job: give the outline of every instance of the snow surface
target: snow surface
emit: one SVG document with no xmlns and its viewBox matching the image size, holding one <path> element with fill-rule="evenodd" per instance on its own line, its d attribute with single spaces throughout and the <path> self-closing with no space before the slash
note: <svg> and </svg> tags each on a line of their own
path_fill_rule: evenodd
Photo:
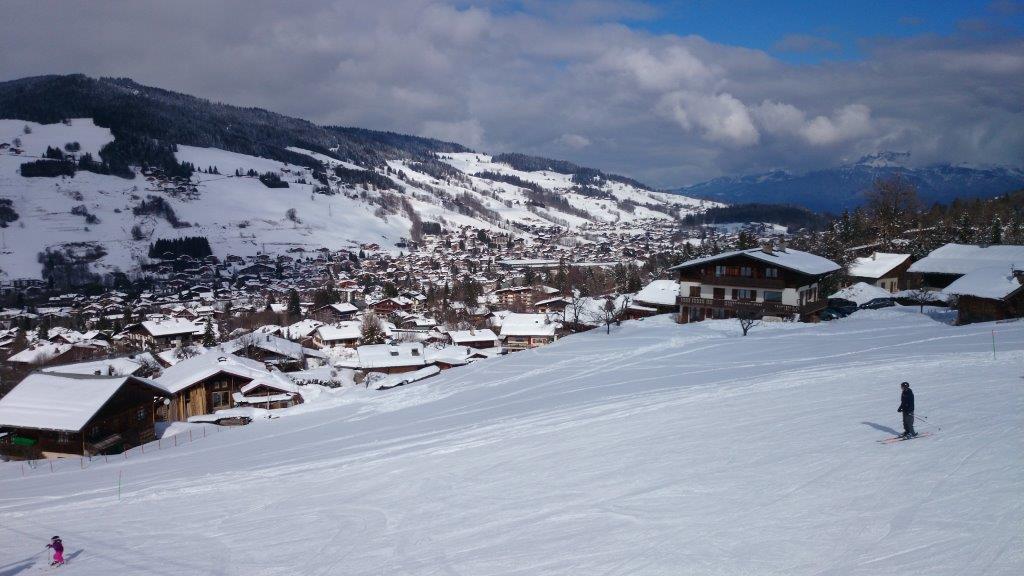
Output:
<svg viewBox="0 0 1024 576">
<path fill-rule="evenodd" d="M 863 282 L 859 282 L 841 289 L 829 296 L 830 299 L 834 298 L 847 300 L 853 302 L 859 306 L 877 298 L 892 298 L 895 296 L 888 291 L 879 287 Z"/>
<path fill-rule="evenodd" d="M 933 251 L 927 256 L 913 263 L 909 268 L 909 272 L 930 273 L 955 274 L 963 275 L 981 267 L 1001 267 L 1008 272 L 1012 266 L 1024 266 L 1024 246 L 1008 245 L 993 245 L 984 247 L 975 245 L 969 245 L 949 243 Z"/>
<path fill-rule="evenodd" d="M 563 575 L 567 574 L 1008 575 L 1024 572 L 1021 527 L 1024 523 L 1024 323 L 950 326 L 912 308 L 896 307 L 820 324 L 766 323 L 742 337 L 734 320 L 678 325 L 657 317 L 562 339 L 550 346 L 482 361 L 386 392 L 353 387 L 331 390 L 278 416 L 160 451 L 132 451 L 126 461 L 57 462 L 54 471 L 0 463 L 0 571 L 42 570 L 40 548 L 53 533 L 63 536 L 74 574 L 238 575 L 351 574 Z M 933 437 L 888 445 L 875 442 L 898 431 L 898 382 L 910 380 Z M 998 358 L 992 356 L 991 330 L 996 330 Z"/>
<path fill-rule="evenodd" d="M 654 280 L 642 289 L 635 295 L 634 300 L 640 302 L 659 305 L 674 305 L 679 295 L 679 282 L 672 280 Z"/>
<path fill-rule="evenodd" d="M 974 270 L 957 279 L 943 290 L 948 295 L 965 295 L 991 299 L 1002 299 L 1022 289 L 1022 284 L 1010 269 L 1002 267 L 986 267 Z"/>
<path fill-rule="evenodd" d="M 800 272 L 813 275 L 832 272 L 840 268 L 837 264 L 823 257 L 810 253 L 793 249 L 775 250 L 770 254 L 759 248 L 732 251 L 710 256 L 694 259 L 675 266 L 669 269 L 674 270 L 682 268 L 720 260 L 742 254 L 765 263 Z"/>
<path fill-rule="evenodd" d="M 903 263 L 910 258 L 911 254 L 900 254 L 876 252 L 871 256 L 857 258 L 849 265 L 849 275 L 855 277 L 880 278 L 884 275 Z"/>
</svg>

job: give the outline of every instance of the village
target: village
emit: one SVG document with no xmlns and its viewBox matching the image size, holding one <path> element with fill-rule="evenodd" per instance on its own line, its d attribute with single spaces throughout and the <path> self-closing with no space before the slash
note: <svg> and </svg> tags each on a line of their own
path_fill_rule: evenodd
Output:
<svg viewBox="0 0 1024 576">
<path fill-rule="evenodd" d="M 736 235 L 692 237 L 661 221 L 650 220 L 625 231 L 612 224 L 594 224 L 582 233 L 567 234 L 557 226 L 529 230 L 530 235 L 496 234 L 468 227 L 426 236 L 422 242 L 403 241 L 397 254 L 368 243 L 355 250 L 217 257 L 167 253 L 152 269 L 148 284 L 134 296 L 115 288 L 93 295 L 71 293 L 48 296 L 42 282 L 7 287 L 23 305 L 0 312 L 0 347 L 5 355 L 0 402 L 0 451 L 6 458 L 33 459 L 117 453 L 153 440 L 171 422 L 240 425 L 304 402 L 314 388 L 385 390 L 435 376 L 443 371 L 542 346 L 584 330 L 605 329 L 626 320 L 668 313 L 680 324 L 713 319 L 739 321 L 744 335 L 758 323 L 772 321 L 816 322 L 841 318 L 859 309 L 902 305 L 957 306 L 959 323 L 1020 318 L 1024 313 L 1024 246 L 946 244 L 915 261 L 911 255 L 859 248 L 845 268 L 822 256 L 787 246 L 787 234 L 764 234 L 765 228 L 740 230 L 759 239 L 754 247 L 736 247 Z"/>
</svg>

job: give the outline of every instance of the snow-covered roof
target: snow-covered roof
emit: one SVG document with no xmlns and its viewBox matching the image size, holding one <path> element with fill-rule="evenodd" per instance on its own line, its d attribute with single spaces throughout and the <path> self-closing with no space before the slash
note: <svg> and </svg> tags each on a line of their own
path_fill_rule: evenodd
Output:
<svg viewBox="0 0 1024 576">
<path fill-rule="evenodd" d="M 233 354 L 249 346 L 253 346 L 268 351 L 292 358 L 296 360 L 301 360 L 306 356 L 323 357 L 321 352 L 304 347 L 297 343 L 271 334 L 257 334 L 253 333 L 241 336 L 220 345 L 220 349 Z"/>
<path fill-rule="evenodd" d="M 72 348 L 72 344 L 60 343 L 43 342 L 36 344 L 9 357 L 6 361 L 14 363 L 35 364 L 44 363 L 67 352 Z"/>
<path fill-rule="evenodd" d="M 260 386 L 264 386 L 287 393 L 299 393 L 298 386 L 285 374 L 276 370 L 262 377 L 257 378 L 242 387 L 240 390 L 242 394 L 246 394 Z"/>
<path fill-rule="evenodd" d="M 479 330 L 449 331 L 448 333 L 454 344 L 460 344 L 472 342 L 485 342 L 498 340 L 498 336 L 490 329 L 483 329 Z"/>
<path fill-rule="evenodd" d="M 358 312 L 358 308 L 352 304 L 347 302 L 342 303 L 337 303 L 329 305 L 329 307 L 342 314 L 346 314 Z"/>
<path fill-rule="evenodd" d="M 638 292 L 634 297 L 634 301 L 651 304 L 660 305 L 674 305 L 679 294 L 679 285 L 677 281 L 673 280 L 654 280 Z"/>
<path fill-rule="evenodd" d="M 959 278 L 942 291 L 949 295 L 972 296 L 990 299 L 1003 299 L 1022 289 L 1022 284 L 1008 267 L 987 267 L 976 269 Z"/>
<path fill-rule="evenodd" d="M 552 336 L 555 334 L 556 324 L 550 321 L 546 314 L 531 314 L 511 313 L 503 319 L 500 332 L 502 337 L 511 336 Z"/>
<path fill-rule="evenodd" d="M 215 348 L 210 350 L 203 354 L 181 361 L 165 370 L 161 376 L 155 380 L 156 384 L 163 389 L 172 394 L 177 393 L 202 380 L 218 373 L 223 372 L 245 378 L 254 379 L 267 376 L 269 372 L 261 362 L 240 357 L 230 354 Z"/>
<path fill-rule="evenodd" d="M 829 259 L 809 253 L 789 248 L 782 250 L 773 250 L 770 254 L 761 248 L 732 251 L 716 255 L 694 259 L 672 267 L 670 271 L 725 259 L 736 256 L 746 256 L 771 265 L 811 275 L 826 274 L 840 269 L 839 265 Z"/>
<path fill-rule="evenodd" d="M 130 376 L 91 376 L 37 372 L 26 377 L 9 393 L 0 400 L 0 425 L 5 426 L 52 430 L 80 431 L 88 422 L 129 379 L 145 384 L 150 382 Z"/>
<path fill-rule="evenodd" d="M 856 303 L 858 306 L 877 298 L 891 298 L 894 296 L 890 292 L 877 286 L 863 282 L 859 282 L 842 289 L 830 295 L 829 298 L 844 299 Z"/>
<path fill-rule="evenodd" d="M 949 274 L 963 275 L 982 267 L 999 267 L 1008 272 L 1011 266 L 1024 266 L 1024 246 L 1014 245 L 994 245 L 985 247 L 951 243 L 943 246 L 933 251 L 926 257 L 912 264 L 909 268 L 909 272 L 922 273 Z"/>
<path fill-rule="evenodd" d="M 289 338 L 304 338 L 310 335 L 319 327 L 324 325 L 323 322 L 312 319 L 305 319 L 292 324 L 282 329 L 283 334 Z"/>
<path fill-rule="evenodd" d="M 361 338 L 362 334 L 361 329 L 361 323 L 354 321 L 348 321 L 335 324 L 321 326 L 315 330 L 322 341 L 355 340 Z"/>
<path fill-rule="evenodd" d="M 375 390 L 384 390 L 398 386 L 400 386 L 434 376 L 440 373 L 440 368 L 436 366 L 428 366 L 415 371 L 389 375 L 378 380 L 374 380 L 371 385 Z"/>
<path fill-rule="evenodd" d="M 205 324 L 201 324 L 195 323 L 189 320 L 178 318 L 169 318 L 162 320 L 148 320 L 141 323 L 142 327 L 151 335 L 155 337 L 159 337 L 180 334 L 202 334 L 205 330 Z"/>
<path fill-rule="evenodd" d="M 422 343 L 402 343 L 397 345 L 390 345 L 386 344 L 359 346 L 357 350 L 360 368 L 380 368 L 425 365 L 426 361 Z"/>
<path fill-rule="evenodd" d="M 155 361 L 150 353 L 143 353 L 133 356 L 121 357 L 53 366 L 43 368 L 42 372 L 48 372 L 66 374 L 95 375 L 98 371 L 100 375 L 109 376 L 126 376 L 131 375 L 140 369 L 146 360 Z"/>
<path fill-rule="evenodd" d="M 875 252 L 870 256 L 857 258 L 849 266 L 849 276 L 869 278 L 881 278 L 890 271 L 904 263 L 912 255 L 904 254 Z"/>
</svg>

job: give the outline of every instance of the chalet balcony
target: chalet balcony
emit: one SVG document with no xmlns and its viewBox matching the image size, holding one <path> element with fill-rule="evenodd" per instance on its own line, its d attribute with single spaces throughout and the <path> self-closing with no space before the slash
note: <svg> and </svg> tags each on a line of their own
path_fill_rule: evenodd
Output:
<svg viewBox="0 0 1024 576">
<path fill-rule="evenodd" d="M 713 274 L 700 274 L 698 277 L 700 284 L 730 287 L 763 289 L 768 290 L 783 290 L 786 286 L 785 280 L 775 278 L 769 278 L 725 275 L 721 276 L 717 276 Z"/>
<path fill-rule="evenodd" d="M 797 314 L 801 316 L 809 315 L 822 310 L 827 307 L 827 300 L 820 300 L 806 303 L 802 306 L 785 305 L 780 303 L 760 302 L 737 300 L 711 299 L 679 296 L 678 303 L 682 306 L 689 306 L 705 308 L 720 308 L 739 312 L 744 311 L 756 312 L 767 316 L 787 316 Z"/>
</svg>

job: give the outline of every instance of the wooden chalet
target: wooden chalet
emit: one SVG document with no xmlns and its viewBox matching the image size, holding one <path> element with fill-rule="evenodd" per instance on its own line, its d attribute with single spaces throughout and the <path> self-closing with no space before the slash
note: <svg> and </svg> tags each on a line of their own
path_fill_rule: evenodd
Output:
<svg viewBox="0 0 1024 576">
<path fill-rule="evenodd" d="M 103 376 L 36 372 L 28 376 L 0 401 L 0 452 L 12 458 L 29 459 L 69 456 L 86 456 L 119 452 L 156 439 L 154 426 L 156 407 L 162 406 L 166 392 L 151 381 L 132 376 Z"/>
<path fill-rule="evenodd" d="M 469 329 L 471 330 L 449 331 L 447 334 L 450 341 L 453 345 L 459 346 L 463 346 L 476 349 L 483 349 L 496 348 L 502 346 L 499 337 L 491 329 Z"/>
<path fill-rule="evenodd" d="M 546 314 L 526 314 L 512 313 L 505 316 L 501 321 L 500 337 L 509 351 L 519 351 L 549 344 L 557 339 L 556 331 L 557 326 Z"/>
<path fill-rule="evenodd" d="M 218 348 L 226 352 L 245 358 L 258 361 L 283 371 L 302 370 L 320 365 L 327 358 L 320 351 L 305 347 L 298 343 L 269 333 L 261 333 L 253 332 L 223 343 Z"/>
<path fill-rule="evenodd" d="M 945 288 L 943 292 L 957 297 L 958 324 L 1003 320 L 1024 317 L 1024 269 L 1017 268 L 1009 269 L 998 267 L 988 267 L 975 270 L 961 277 Z"/>
<path fill-rule="evenodd" d="M 199 340 L 205 331 L 205 324 L 178 318 L 169 318 L 158 320 L 149 320 L 128 326 L 123 333 L 127 340 L 141 348 L 148 348 L 161 349 L 169 347 L 187 345 Z"/>
<path fill-rule="evenodd" d="M 235 407 L 234 394 L 253 381 L 262 378 L 267 378 L 272 373 L 260 362 L 233 355 L 215 348 L 201 355 L 183 360 L 165 370 L 154 382 L 166 392 L 171 401 L 158 414 L 158 418 L 167 421 L 187 421 L 190 417 L 208 414 Z"/>
<path fill-rule="evenodd" d="M 874 252 L 869 256 L 857 258 L 848 266 L 848 274 L 851 284 L 862 282 L 879 287 L 891 293 L 895 293 L 908 288 L 908 276 L 907 272 L 911 264 L 911 254 L 899 254 Z"/>
<path fill-rule="evenodd" d="M 949 243 L 938 248 L 925 257 L 915 262 L 908 268 L 908 272 L 918 281 L 915 283 L 928 288 L 939 289 L 945 288 L 961 277 L 980 268 L 1001 268 L 1005 273 L 1016 267 L 1024 265 L 1024 246 L 1016 245 L 999 245 L 983 246 Z"/>
<path fill-rule="evenodd" d="M 360 310 L 354 304 L 347 302 L 342 302 L 323 306 L 315 309 L 310 312 L 308 316 L 316 320 L 326 323 L 332 323 L 352 320 Z"/>
<path fill-rule="evenodd" d="M 679 307 L 679 321 L 683 323 L 711 319 L 735 318 L 739 316 L 797 318 L 802 321 L 814 321 L 827 305 L 827 298 L 818 290 L 821 280 L 840 269 L 839 265 L 825 258 L 801 251 L 783 248 L 775 249 L 767 245 L 761 248 L 733 251 L 685 262 L 670 269 L 677 272 L 680 286 Z"/>
</svg>

